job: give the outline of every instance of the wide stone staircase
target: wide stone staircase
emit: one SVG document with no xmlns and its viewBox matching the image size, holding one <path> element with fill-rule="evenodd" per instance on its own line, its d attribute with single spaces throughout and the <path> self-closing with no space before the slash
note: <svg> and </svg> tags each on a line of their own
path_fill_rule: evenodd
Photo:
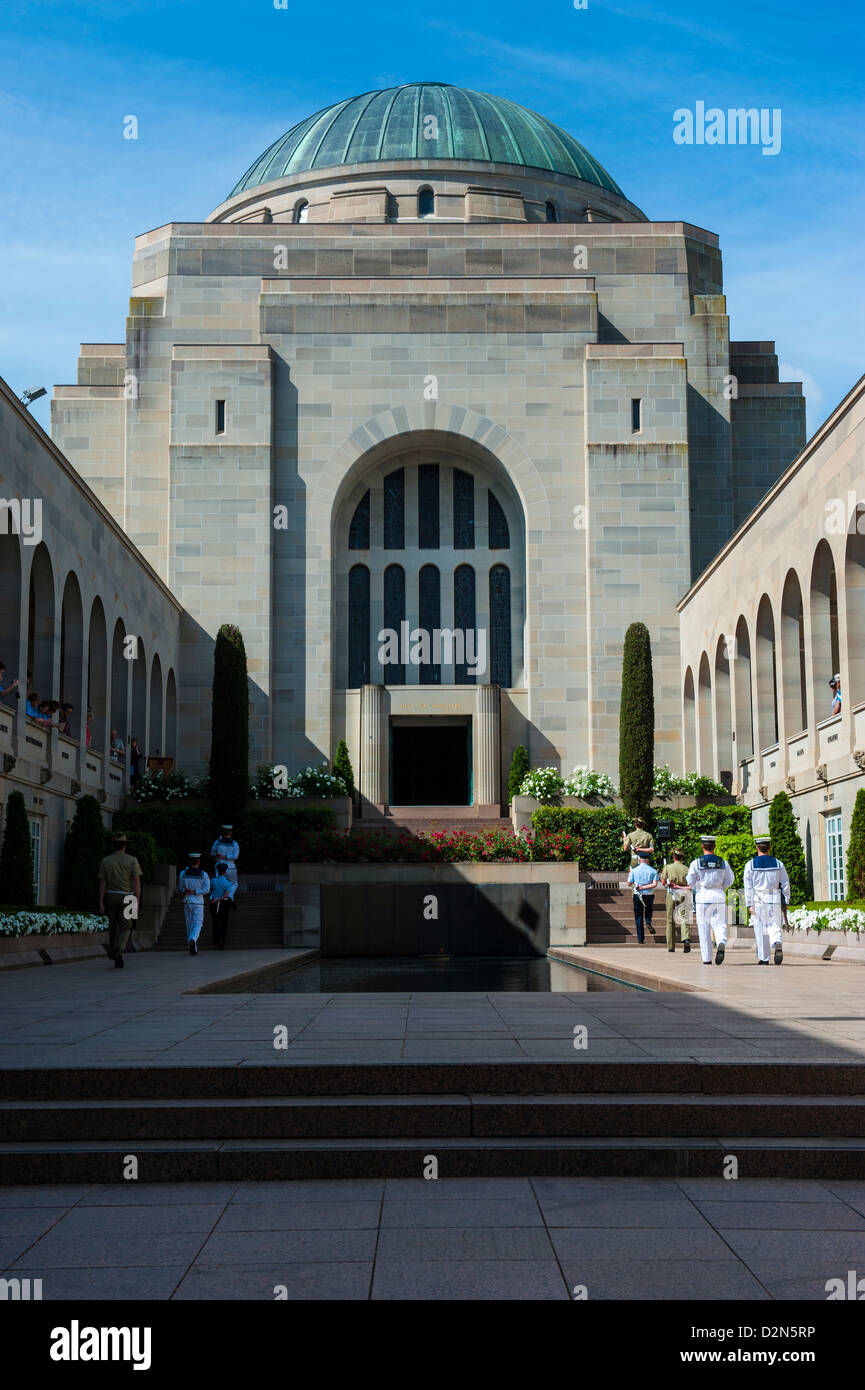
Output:
<svg viewBox="0 0 865 1390">
<path fill-rule="evenodd" d="M 586 887 L 586 944 L 600 946 L 618 945 L 639 947 L 633 912 L 631 887 L 627 884 L 627 872 L 588 872 L 580 876 Z M 666 947 L 665 893 L 656 890 L 652 926 L 645 934 L 645 944 Z M 691 934 L 693 943 L 696 933 L 694 928 Z"/>
<path fill-rule="evenodd" d="M 138 1181 L 153 1182 L 421 1175 L 426 1157 L 437 1157 L 439 1176 L 566 1175 L 724 1175 L 735 1156 L 740 1177 L 865 1178 L 865 1066 L 854 1063 L 720 1063 L 674 1062 L 367 1063 L 363 1064 L 307 1063 L 139 1067 L 9 1068 L 0 1077 L 0 1184 L 124 1181 L 130 1155 L 138 1159 Z"/>
<path fill-rule="evenodd" d="M 225 949 L 278 948 L 283 945 L 283 892 L 278 882 L 246 883 L 241 879 L 241 888 L 237 895 L 238 907 L 231 913 Z M 158 940 L 157 950 L 187 951 L 187 944 L 182 896 L 176 893 L 170 903 Z M 214 950 L 213 942 L 212 919 L 209 910 L 205 905 L 204 922 L 199 939 L 199 951 Z"/>
</svg>

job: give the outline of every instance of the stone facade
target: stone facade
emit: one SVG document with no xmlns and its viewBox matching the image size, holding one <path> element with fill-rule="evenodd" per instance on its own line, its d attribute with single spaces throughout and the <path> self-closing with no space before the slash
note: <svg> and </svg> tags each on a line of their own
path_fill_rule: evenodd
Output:
<svg viewBox="0 0 865 1390">
<path fill-rule="evenodd" d="M 865 774 L 865 495 L 865 378 L 843 400 L 682 599 L 680 604 L 684 749 L 687 765 L 714 777 L 731 770 L 734 790 L 753 808 L 755 828 L 767 826 L 769 801 L 779 791 L 789 791 L 813 872 L 815 894 L 820 901 L 841 895 L 843 851 L 855 797 Z M 833 715 L 829 677 L 841 674 L 842 711 Z"/>
<path fill-rule="evenodd" d="M 532 763 L 587 764 L 617 776 L 619 680 L 623 631 L 637 617 L 647 622 L 654 642 L 658 759 L 682 767 L 677 600 L 726 539 L 757 491 L 771 483 L 804 440 L 799 385 L 778 387 L 772 344 L 730 344 L 717 236 L 682 222 L 653 223 L 623 197 L 561 174 L 436 159 L 306 173 L 238 195 L 201 223 L 170 224 L 137 238 L 126 343 L 83 347 L 76 385 L 56 387 L 51 425 L 55 438 L 184 606 L 179 717 L 185 758 L 191 771 L 205 762 L 213 639 L 221 622 L 236 621 L 244 632 L 252 681 L 251 763 L 279 762 L 292 769 L 332 756 L 340 736 L 360 761 L 360 687 L 385 686 L 387 673 L 375 668 L 354 684 L 346 676 L 348 572 L 356 559 L 346 542 L 353 506 L 389 472 L 431 458 L 497 493 L 511 527 L 511 678 L 500 694 L 496 775 L 483 786 L 496 804 L 514 745 L 525 743 Z M 478 695 L 446 680 L 421 700 L 414 670 L 405 689 L 381 695 L 379 762 L 397 704 L 464 703 Z M 417 564 L 437 558 L 411 549 L 416 500 L 407 494 L 405 547 L 406 617 L 417 625 Z M 451 545 L 442 510 L 442 625 L 451 626 L 453 569 L 474 556 Z M 478 522 L 475 550 L 479 627 L 489 565 Z M 416 216 L 420 184 L 435 192 L 435 216 Z M 371 603 L 373 649 L 382 597 L 373 566 Z M 747 386 L 730 398 L 737 362 L 748 368 Z M 389 785 L 386 765 L 374 771 L 378 793 Z M 539 220 L 553 202 L 558 222 Z"/>
<path fill-rule="evenodd" d="M 10 691 L 0 701 L 0 811 L 13 789 L 24 793 L 37 858 L 38 902 L 57 905 L 63 844 L 77 796 L 90 793 L 100 801 L 108 824 L 128 789 L 127 760 L 110 757 L 110 729 L 115 728 L 127 749 L 133 732 L 144 752 L 177 757 L 177 677 L 180 655 L 181 607 L 115 520 L 121 494 L 116 476 L 104 471 L 106 493 L 119 489 L 111 508 L 99 500 L 0 379 L 0 657 L 8 667 L 5 684 L 20 679 L 21 699 Z M 24 695 L 27 670 L 31 670 L 33 689 L 44 699 L 63 699 L 74 705 L 71 738 L 27 718 Z M 90 743 L 83 737 L 83 716 L 89 703 L 93 712 Z M 28 520 L 40 519 L 38 528 L 19 523 L 21 502 Z M 110 455 L 94 450 L 94 463 L 102 469 Z"/>
</svg>

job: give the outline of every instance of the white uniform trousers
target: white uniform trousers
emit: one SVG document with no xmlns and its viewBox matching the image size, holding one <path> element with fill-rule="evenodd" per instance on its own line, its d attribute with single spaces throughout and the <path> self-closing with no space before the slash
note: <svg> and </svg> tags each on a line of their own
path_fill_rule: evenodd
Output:
<svg viewBox="0 0 865 1390">
<path fill-rule="evenodd" d="M 700 944 L 701 956 L 704 963 L 712 963 L 712 936 L 716 945 L 726 945 L 727 937 L 726 895 L 723 890 L 702 889 L 698 893 L 696 908 L 696 918 Z"/>
<path fill-rule="evenodd" d="M 203 925 L 204 907 L 203 898 L 192 902 L 188 896 L 184 899 L 184 908 L 187 942 L 197 941 Z"/>
<path fill-rule="evenodd" d="M 782 941 L 782 928 L 783 918 L 780 892 L 754 895 L 752 923 L 755 937 L 757 960 L 768 962 L 770 958 L 770 949 Z"/>
</svg>

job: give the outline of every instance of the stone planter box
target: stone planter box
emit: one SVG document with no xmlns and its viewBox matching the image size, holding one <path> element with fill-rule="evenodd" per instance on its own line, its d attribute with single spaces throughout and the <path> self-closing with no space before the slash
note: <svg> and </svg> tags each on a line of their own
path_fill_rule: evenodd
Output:
<svg viewBox="0 0 865 1390">
<path fill-rule="evenodd" d="M 108 940 L 108 929 L 89 933 L 32 934 L 24 936 L 0 936 L 0 970 L 28 966 L 82 959 L 104 955 L 103 946 Z M 41 952 L 48 954 L 49 961 L 45 960 Z"/>
<path fill-rule="evenodd" d="M 517 795 L 511 803 L 511 817 L 515 833 L 519 834 L 525 828 L 531 828 L 533 812 L 544 804 L 576 809 L 622 809 L 622 799 L 586 799 L 567 796 L 558 797 L 549 802 L 541 802 L 533 797 Z M 726 806 L 737 804 L 737 797 L 717 794 L 706 796 L 675 796 L 668 799 L 653 798 L 652 808 L 659 812 L 687 809 L 713 804 Z"/>
<path fill-rule="evenodd" d="M 321 888 L 417 890 L 416 908 L 420 919 L 424 898 L 438 890 L 470 885 L 479 888 L 490 901 L 500 902 L 503 916 L 515 908 L 517 919 L 527 921 L 519 899 L 519 888 L 547 887 L 548 895 L 548 924 L 542 924 L 539 934 L 545 946 L 585 945 L 585 885 L 579 881 L 579 863 L 466 863 L 454 864 L 325 864 L 293 863 L 290 868 L 290 881 L 285 892 L 285 945 L 314 944 L 321 934 Z M 411 901 L 411 893 L 400 895 L 399 910 L 404 912 Z M 363 933 L 363 921 L 358 922 L 358 935 Z"/>
</svg>

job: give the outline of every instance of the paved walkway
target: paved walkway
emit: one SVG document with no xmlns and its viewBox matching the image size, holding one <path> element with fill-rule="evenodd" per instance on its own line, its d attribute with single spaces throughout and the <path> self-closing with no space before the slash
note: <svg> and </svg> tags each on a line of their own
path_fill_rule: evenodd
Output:
<svg viewBox="0 0 865 1390">
<path fill-rule="evenodd" d="M 0 1065 L 6 1067 L 210 1063 L 226 1065 L 274 1060 L 274 1027 L 284 1024 L 289 1042 L 278 1061 L 478 1061 L 561 1060 L 578 1055 L 581 1062 L 659 1059 L 709 1061 L 812 1060 L 865 1061 L 865 977 L 860 966 L 792 959 L 781 967 L 757 968 L 749 951 L 730 952 L 724 967 L 702 967 L 696 951 L 687 956 L 647 948 L 645 959 L 632 948 L 589 948 L 568 953 L 582 963 L 613 971 L 638 964 L 662 982 L 694 985 L 700 992 L 586 992 L 592 978 L 563 964 L 554 967 L 556 992 L 477 994 L 197 994 L 184 991 L 304 953 L 280 951 L 210 953 L 193 958 L 181 953 L 145 953 L 133 955 L 122 973 L 101 959 L 0 973 Z M 574 1027 L 587 1025 L 587 1047 L 574 1054 Z"/>
<path fill-rule="evenodd" d="M 272 1183 L 0 1188 L 0 1266 L 6 1277 L 40 1278 L 43 1300 L 216 1299 L 273 1300 L 278 1288 L 291 1300 L 366 1299 L 570 1299 L 579 1285 L 589 1300 L 826 1299 L 826 1281 L 865 1268 L 865 1183 L 718 1179 L 445 1179 L 416 1179 Z"/>
</svg>

